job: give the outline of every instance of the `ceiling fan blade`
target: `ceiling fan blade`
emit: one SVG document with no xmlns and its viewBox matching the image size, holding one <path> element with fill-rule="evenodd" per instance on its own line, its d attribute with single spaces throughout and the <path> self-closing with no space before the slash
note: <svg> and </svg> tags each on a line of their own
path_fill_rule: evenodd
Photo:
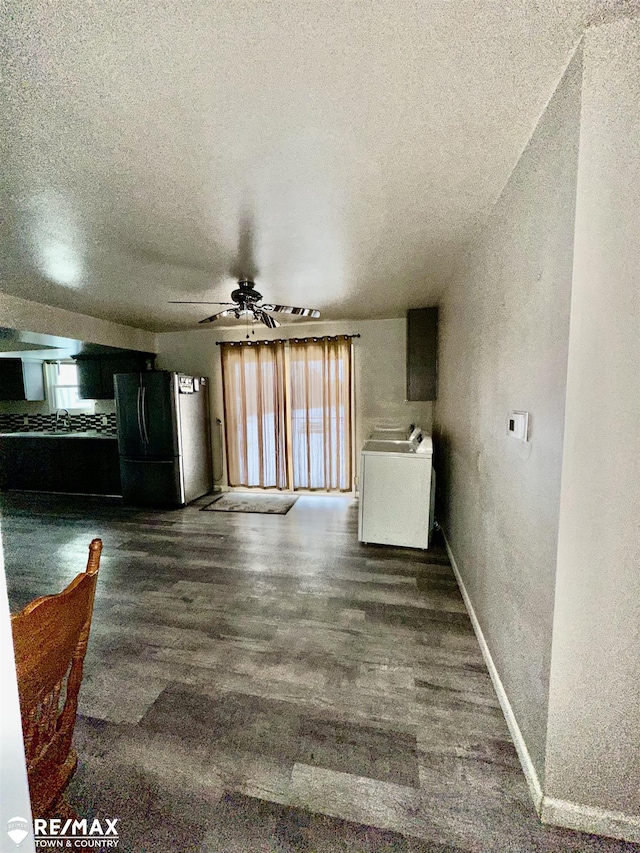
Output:
<svg viewBox="0 0 640 853">
<path fill-rule="evenodd" d="M 260 308 L 259 308 L 254 311 L 254 318 L 260 321 L 266 326 L 271 329 L 279 327 L 280 323 L 276 319 L 272 317 Z"/>
<path fill-rule="evenodd" d="M 219 318 L 234 315 L 237 319 L 239 315 L 237 311 L 233 309 L 227 309 L 217 313 L 209 317 L 199 321 L 198 320 L 199 324 L 210 323 L 215 321 Z"/>
<path fill-rule="evenodd" d="M 168 304 L 194 304 L 203 305 L 201 304 L 208 305 L 233 305 L 233 302 L 220 302 L 198 301 L 178 301 L 170 300 Z"/>
<path fill-rule="evenodd" d="M 291 306 L 269 304 L 267 305 L 262 305 L 261 308 L 268 311 L 272 312 L 290 314 L 300 316 L 316 318 L 320 318 L 320 312 L 315 309 L 295 307 Z"/>
</svg>

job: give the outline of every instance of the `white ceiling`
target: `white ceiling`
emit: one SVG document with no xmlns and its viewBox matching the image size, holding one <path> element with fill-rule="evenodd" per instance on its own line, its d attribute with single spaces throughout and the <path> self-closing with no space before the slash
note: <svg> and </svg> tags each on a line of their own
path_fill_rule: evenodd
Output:
<svg viewBox="0 0 640 853">
<path fill-rule="evenodd" d="M 566 64 L 585 24 L 600 4 L 595 0 L 276 0 L 62 0 L 19 3 L 3 23 L 4 96 L 8 109 L 2 139 L 4 169 L 0 216 L 0 291 L 154 331 L 189 327 L 211 312 L 206 307 L 168 305 L 170 299 L 227 300 L 235 275 L 257 269 L 256 284 L 268 301 L 319 308 L 324 319 L 402 316 L 407 308 L 435 303 L 454 266 L 498 196 Z"/>
</svg>

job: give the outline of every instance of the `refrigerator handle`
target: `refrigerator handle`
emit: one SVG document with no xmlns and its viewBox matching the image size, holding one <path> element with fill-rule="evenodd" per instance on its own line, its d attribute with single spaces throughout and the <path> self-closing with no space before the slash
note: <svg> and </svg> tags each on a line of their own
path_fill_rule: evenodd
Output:
<svg viewBox="0 0 640 853">
<path fill-rule="evenodd" d="M 141 405 L 142 421 L 142 427 L 144 438 L 144 442 L 148 445 L 149 440 L 147 424 L 146 405 L 146 388 L 143 384 L 142 389 Z"/>
<path fill-rule="evenodd" d="M 141 443 L 142 442 L 144 445 L 145 441 L 142 425 L 141 412 L 141 388 L 142 387 L 138 386 L 137 393 L 137 404 L 136 402 L 137 410 L 137 421 Z"/>
</svg>

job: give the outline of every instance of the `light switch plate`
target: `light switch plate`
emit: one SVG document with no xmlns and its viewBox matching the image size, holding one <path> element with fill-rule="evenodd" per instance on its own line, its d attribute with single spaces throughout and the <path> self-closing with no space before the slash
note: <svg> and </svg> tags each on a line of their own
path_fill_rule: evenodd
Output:
<svg viewBox="0 0 640 853">
<path fill-rule="evenodd" d="M 529 413 L 524 411 L 512 411 L 508 417 L 508 425 L 507 423 L 508 434 L 520 441 L 528 441 L 529 429 Z"/>
</svg>

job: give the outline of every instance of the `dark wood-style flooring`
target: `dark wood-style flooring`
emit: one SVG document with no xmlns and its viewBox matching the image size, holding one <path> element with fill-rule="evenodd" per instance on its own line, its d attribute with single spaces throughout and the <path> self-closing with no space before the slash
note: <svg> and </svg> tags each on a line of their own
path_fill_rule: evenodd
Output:
<svg viewBox="0 0 640 853">
<path fill-rule="evenodd" d="M 76 733 L 80 765 L 69 791 L 69 801 L 82 816 L 119 816 L 120 848 L 128 853 L 348 853 L 419 853 L 449 851 L 632 851 L 635 846 L 539 825 L 519 763 L 444 549 L 438 544 L 428 552 L 358 544 L 356 503 L 346 498 L 302 497 L 286 516 L 200 512 L 198 505 L 179 511 L 134 510 L 110 501 L 16 494 L 3 494 L 1 527 L 10 599 L 13 611 L 39 595 L 59 591 L 85 566 L 88 541 L 101 536 L 104 548 Z"/>
</svg>

